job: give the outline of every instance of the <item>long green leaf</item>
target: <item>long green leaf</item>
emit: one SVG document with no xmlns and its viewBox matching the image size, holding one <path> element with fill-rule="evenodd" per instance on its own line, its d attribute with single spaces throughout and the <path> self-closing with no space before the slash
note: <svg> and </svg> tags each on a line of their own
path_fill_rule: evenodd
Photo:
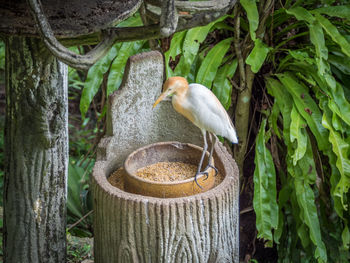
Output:
<svg viewBox="0 0 350 263">
<path fill-rule="evenodd" d="M 305 126 L 306 128 L 306 123 L 302 116 L 299 113 L 295 107 L 294 105 L 291 112 L 290 137 L 290 141 L 293 143 L 296 139 L 297 143 L 297 146 L 294 153 L 292 157 L 293 161 L 293 165 L 296 165 L 297 161 L 299 161 L 305 155 L 307 146 L 307 136 Z"/>
<path fill-rule="evenodd" d="M 108 96 L 113 92 L 118 89 L 122 81 L 124 73 L 125 66 L 129 57 L 138 53 L 142 47 L 144 45 L 145 41 L 136 41 L 132 42 L 123 42 L 119 50 L 118 54 L 114 60 L 110 68 L 110 71 L 108 76 L 107 89 L 107 94 Z"/>
<path fill-rule="evenodd" d="M 308 183 L 301 179 L 295 179 L 295 185 L 296 195 L 298 203 L 301 209 L 301 215 L 300 213 L 301 218 L 305 223 L 308 226 L 310 238 L 315 245 L 316 246 L 315 255 L 319 262 L 327 262 L 327 255 L 326 248 L 322 240 L 321 235 L 319 221 L 316 207 L 314 194 L 311 188 Z"/>
<path fill-rule="evenodd" d="M 251 68 L 252 72 L 257 73 L 260 69 L 264 62 L 268 53 L 268 52 L 272 49 L 269 47 L 265 44 L 259 39 L 256 39 L 255 41 L 255 45 L 253 49 L 247 58 L 246 61 L 247 64 L 251 65 Z"/>
<path fill-rule="evenodd" d="M 213 88 L 212 90 L 213 92 L 225 108 L 226 110 L 230 107 L 231 103 L 232 84 L 230 82 L 228 78 L 232 78 L 237 68 L 237 63 L 238 65 L 237 59 L 235 59 L 230 63 L 228 63 L 218 69 L 218 70 L 213 83 Z"/>
<path fill-rule="evenodd" d="M 350 187 L 350 162 L 348 153 L 350 149 L 350 145 L 342 139 L 339 133 L 334 130 L 324 113 L 322 120 L 323 126 L 329 130 L 329 141 L 332 145 L 333 151 L 337 157 L 336 165 L 339 171 L 341 176 L 335 190 L 334 194 L 342 199 L 341 201 L 344 208 L 346 211 L 348 205 L 344 200 L 344 196 L 348 191 Z"/>
<path fill-rule="evenodd" d="M 256 39 L 256 35 L 255 31 L 257 30 L 259 23 L 259 15 L 256 3 L 256 0 L 241 0 L 240 3 L 246 12 L 249 23 L 249 29 L 251 38 L 254 42 Z"/>
<path fill-rule="evenodd" d="M 233 38 L 228 38 L 226 39 L 221 41 L 212 48 L 205 57 L 201 64 L 196 77 L 196 82 L 201 84 L 207 87 L 207 88 L 211 88 L 212 84 L 213 81 L 216 75 L 218 69 L 223 59 L 233 40 Z"/>
<path fill-rule="evenodd" d="M 349 20 L 350 18 L 350 5 L 339 5 L 335 6 L 331 6 L 323 7 L 310 11 L 313 13 L 317 13 L 324 14 L 330 16 L 337 17 Z"/>
<path fill-rule="evenodd" d="M 182 53 L 182 45 L 184 38 L 186 35 L 187 31 L 183 30 L 185 31 L 178 32 L 173 35 L 169 49 L 169 50 L 164 53 L 165 60 L 166 64 L 166 72 L 167 78 L 173 76 L 173 72 L 169 65 L 170 59 L 170 58 L 175 59 L 176 56 Z"/>
<path fill-rule="evenodd" d="M 278 207 L 276 199 L 277 195 L 276 190 L 276 177 L 274 163 L 271 154 L 265 145 L 266 141 L 265 129 L 266 127 L 266 119 L 264 119 L 261 125 L 256 142 L 255 164 L 254 179 L 254 194 L 253 205 L 256 215 L 256 225 L 258 232 L 258 237 L 268 240 L 271 246 L 273 239 L 272 229 L 277 229 L 278 225 Z"/>
<path fill-rule="evenodd" d="M 278 107 L 280 110 L 282 114 L 283 118 L 283 137 L 285 141 L 286 145 L 290 145 L 288 143 L 290 140 L 290 130 L 291 116 L 290 114 L 292 110 L 293 106 L 293 97 L 287 92 L 285 92 L 285 89 L 281 83 L 281 82 L 275 79 L 271 78 L 267 78 L 267 86 L 269 94 L 271 94 L 275 99 L 275 103 L 277 103 Z"/>
<path fill-rule="evenodd" d="M 311 24 L 315 21 L 315 19 L 309 11 L 304 8 L 300 6 L 286 10 L 286 13 L 295 16 L 298 20 L 302 20 L 306 21 Z"/>
<path fill-rule="evenodd" d="M 188 30 L 184 39 L 182 47 L 183 56 L 181 57 L 179 62 L 175 69 L 175 75 L 182 76 L 186 77 L 189 73 L 192 65 L 198 53 L 200 45 L 206 38 L 210 30 L 214 24 L 222 21 L 227 18 L 227 16 L 223 16 L 205 26 L 197 27 Z"/>
<path fill-rule="evenodd" d="M 319 108 L 315 102 L 309 94 L 308 90 L 297 81 L 292 75 L 288 74 L 277 74 L 277 76 L 283 84 L 287 90 L 292 96 L 295 104 L 299 112 L 303 117 L 306 121 L 317 141 L 318 145 L 321 150 L 326 149 L 328 146 L 327 138 L 328 134 L 326 129 L 321 124 L 322 119 L 322 115 Z"/>
<path fill-rule="evenodd" d="M 103 80 L 103 76 L 108 70 L 112 61 L 117 54 L 120 44 L 118 43 L 113 46 L 105 56 L 97 62 L 89 69 L 87 77 L 84 86 L 80 102 L 80 110 L 83 118 L 84 117 L 88 109 L 91 102 L 98 91 Z"/>
<path fill-rule="evenodd" d="M 342 51 L 349 57 L 350 57 L 350 43 L 341 35 L 336 27 L 327 19 L 321 15 L 317 13 L 315 13 L 315 16 L 316 18 L 323 28 L 332 39 L 335 42 L 340 46 Z"/>
<path fill-rule="evenodd" d="M 330 67 L 327 61 L 328 57 L 328 49 L 325 43 L 325 39 L 321 24 L 316 19 L 309 11 L 304 8 L 300 7 L 295 7 L 297 8 L 290 9 L 286 11 L 287 13 L 295 16 L 299 20 L 305 20 L 308 24 L 310 35 L 310 39 L 315 47 L 316 53 L 316 62 L 318 67 L 318 71 L 321 77 L 325 78 L 326 82 L 331 88 L 335 88 L 335 81 L 334 77 L 330 74 Z"/>
</svg>

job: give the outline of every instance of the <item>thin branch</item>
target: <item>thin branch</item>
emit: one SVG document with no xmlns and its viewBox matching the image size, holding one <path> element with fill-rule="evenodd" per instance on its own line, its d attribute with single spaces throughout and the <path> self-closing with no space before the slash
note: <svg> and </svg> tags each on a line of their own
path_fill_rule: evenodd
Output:
<svg viewBox="0 0 350 263">
<path fill-rule="evenodd" d="M 68 228 L 68 231 L 75 227 L 76 226 L 80 223 L 92 213 L 93 213 L 94 210 L 89 211 L 86 215 L 85 215 L 73 224 L 69 226 L 71 227 Z"/>
</svg>

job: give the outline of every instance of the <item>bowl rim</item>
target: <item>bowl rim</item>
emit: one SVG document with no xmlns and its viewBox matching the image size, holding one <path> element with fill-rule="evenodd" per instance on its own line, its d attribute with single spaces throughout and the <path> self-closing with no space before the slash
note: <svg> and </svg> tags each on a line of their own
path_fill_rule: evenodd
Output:
<svg viewBox="0 0 350 263">
<path fill-rule="evenodd" d="M 176 145 L 183 145 L 203 151 L 203 148 L 199 146 L 189 143 L 185 143 L 174 141 L 169 141 L 165 142 L 158 142 L 147 145 L 139 148 L 129 154 L 125 160 L 123 165 L 124 169 L 126 172 L 127 177 L 130 177 L 138 181 L 148 184 L 164 186 L 170 185 L 169 186 L 184 184 L 194 182 L 194 177 L 179 181 L 163 182 L 154 181 L 145 179 L 138 176 L 130 172 L 130 171 L 126 165 L 127 161 L 129 161 L 133 155 L 142 150 L 153 147 L 153 146 L 164 145 L 173 145 L 177 147 Z M 197 177 L 197 181 L 206 175 L 202 174 Z M 209 153 L 207 150 L 206 154 L 209 158 Z M 211 158 L 214 161 L 213 155 Z M 210 168 L 205 171 L 212 169 L 213 168 Z"/>
</svg>

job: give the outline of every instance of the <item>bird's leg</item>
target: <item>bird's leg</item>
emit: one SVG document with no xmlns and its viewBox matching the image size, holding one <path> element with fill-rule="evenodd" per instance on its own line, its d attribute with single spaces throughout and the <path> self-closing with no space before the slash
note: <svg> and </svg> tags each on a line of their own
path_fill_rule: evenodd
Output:
<svg viewBox="0 0 350 263">
<path fill-rule="evenodd" d="M 212 157 L 215 145 L 217 141 L 217 138 L 215 134 L 213 134 L 214 139 L 214 143 L 212 140 L 212 135 L 209 131 L 208 133 L 209 135 L 209 139 L 211 143 L 211 147 L 210 154 L 207 167 L 205 169 L 206 171 L 209 167 L 214 169 L 215 171 L 215 177 L 218 173 L 218 169 L 214 166 L 213 165 L 211 162 L 212 161 Z"/>
<path fill-rule="evenodd" d="M 208 176 L 208 172 L 201 172 L 201 169 L 204 158 L 208 147 L 206 137 L 206 132 L 203 128 L 202 130 L 203 138 L 204 142 L 202 155 L 198 166 L 197 172 L 195 176 L 195 179 L 194 179 L 197 185 L 202 189 L 202 188 L 199 184 L 197 180 L 197 176 L 201 174 L 206 174 L 207 178 Z"/>
</svg>

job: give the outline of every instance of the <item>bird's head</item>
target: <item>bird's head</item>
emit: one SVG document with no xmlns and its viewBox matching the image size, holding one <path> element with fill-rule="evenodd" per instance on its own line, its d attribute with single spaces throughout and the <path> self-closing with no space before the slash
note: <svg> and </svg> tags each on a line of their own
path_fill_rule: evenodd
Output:
<svg viewBox="0 0 350 263">
<path fill-rule="evenodd" d="M 175 94 L 179 94 L 183 92 L 185 92 L 188 87 L 188 83 L 186 79 L 182 77 L 171 77 L 167 79 L 163 86 L 163 91 L 156 101 L 153 105 L 153 108 L 157 106 L 156 105 L 167 97 L 169 97 Z"/>
</svg>

